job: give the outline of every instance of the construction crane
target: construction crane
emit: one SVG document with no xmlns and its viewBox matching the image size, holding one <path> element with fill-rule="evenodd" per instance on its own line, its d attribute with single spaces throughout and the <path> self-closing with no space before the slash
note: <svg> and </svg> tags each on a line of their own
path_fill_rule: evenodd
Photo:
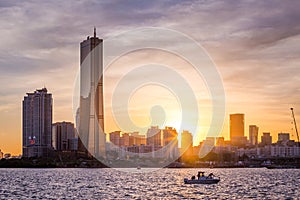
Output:
<svg viewBox="0 0 300 200">
<path fill-rule="evenodd" d="M 294 112 L 293 108 L 290 108 L 291 110 L 294 123 L 295 129 L 297 135 L 298 145 L 300 148 L 299 137 L 299 136 L 296 122 L 294 114 Z"/>
</svg>

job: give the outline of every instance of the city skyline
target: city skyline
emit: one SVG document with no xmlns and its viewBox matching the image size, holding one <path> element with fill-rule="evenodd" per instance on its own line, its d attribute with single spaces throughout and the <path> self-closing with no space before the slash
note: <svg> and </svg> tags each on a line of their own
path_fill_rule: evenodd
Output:
<svg viewBox="0 0 300 200">
<path fill-rule="evenodd" d="M 29 2 L 15 3 L 3 1 L 1 5 L 1 26 L 4 31 L 0 33 L 2 38 L 6 38 L 0 45 L 1 96 L 0 105 L 0 150 L 14 154 L 21 154 L 21 100 L 25 93 L 45 85 L 53 95 L 54 101 L 54 110 L 53 121 L 69 121 L 74 122 L 72 114 L 72 90 L 79 59 L 78 42 L 90 34 L 93 26 L 102 27 L 98 30 L 98 34 L 105 39 L 116 33 L 142 26 L 161 26 L 183 32 L 203 45 L 215 62 L 224 82 L 227 104 L 226 118 L 222 134 L 225 138 L 229 138 L 229 113 L 245 113 L 246 131 L 252 123 L 259 127 L 259 139 L 263 132 L 270 132 L 275 141 L 279 132 L 289 132 L 292 139 L 296 139 L 289 108 L 294 106 L 297 120 L 300 112 L 299 81 L 299 64 L 298 51 L 299 30 L 298 20 L 300 16 L 296 5 L 280 2 L 240 3 L 234 5 L 229 2 L 207 2 L 207 6 L 202 7 L 197 2 L 177 3 L 173 5 L 166 3 L 148 3 L 132 4 L 131 12 L 123 12 L 116 10 L 120 6 L 125 6 L 125 3 L 96 3 L 92 5 L 85 3 L 74 3 L 72 8 L 66 3 L 54 4 L 41 2 L 38 6 Z M 81 18 L 83 9 L 99 10 L 95 15 Z M 64 10 L 64 12 L 47 12 L 47 15 L 35 18 L 50 8 L 54 10 Z M 221 17 L 233 7 L 237 8 L 225 18 Z M 155 16 L 156 10 L 164 9 L 163 15 Z M 131 22 L 131 13 L 141 16 Z M 102 19 L 103 14 L 113 17 L 107 21 Z M 135 8 L 148 12 L 136 13 Z M 111 16 L 109 11 L 114 10 L 115 14 Z M 69 13 L 68 17 L 58 13 Z M 184 17 L 187 13 L 191 13 L 188 18 Z M 218 9 L 222 12 L 210 12 Z M 201 130 L 206 130 L 205 123 Z M 107 132 L 116 128 L 112 126 Z M 71 20 L 78 23 L 67 23 Z M 99 21 L 91 20 L 99 17 Z M 202 12 L 195 12 L 198 8 Z M 23 22 L 29 26 L 24 27 Z"/>
<path fill-rule="evenodd" d="M 51 146 L 55 150 L 61 151 L 64 150 L 78 150 L 77 147 L 78 140 L 76 138 L 74 124 L 71 122 L 58 122 L 52 123 L 52 94 L 48 92 L 46 88 L 38 89 L 32 93 L 27 93 L 28 96 L 24 96 L 23 105 L 23 157 L 46 156 L 43 145 L 48 148 Z M 118 146 L 124 146 L 129 147 L 138 143 L 132 142 L 141 137 L 145 138 L 145 142 L 144 145 L 152 145 L 157 147 L 161 146 L 162 147 L 173 141 L 177 141 L 175 145 L 176 147 L 180 148 L 180 144 L 187 143 L 183 146 L 188 146 L 188 141 L 182 140 L 180 136 L 191 134 L 191 146 L 194 147 L 201 146 L 201 144 L 218 145 L 218 140 L 222 138 L 224 144 L 224 137 L 217 136 L 215 137 L 207 137 L 197 144 L 193 143 L 194 140 L 192 134 L 185 130 L 178 134 L 177 130 L 175 128 L 166 126 L 164 129 L 158 126 L 150 126 L 146 134 L 137 132 L 128 133 L 121 131 L 116 131 L 108 133 L 103 143 L 110 142 Z M 249 125 L 249 131 L 248 140 L 245 134 L 245 115 L 242 113 L 236 113 L 234 114 L 230 114 L 230 140 L 227 141 L 227 144 L 240 146 L 255 146 L 259 144 L 271 144 L 273 142 L 271 137 L 270 142 L 265 142 L 263 139 L 266 133 L 262 133 L 261 140 L 258 144 L 258 132 L 259 128 L 255 125 Z M 277 141 L 290 141 L 290 133 L 284 133 L 280 132 Z M 47 129 L 47 123 L 51 125 L 52 132 Z M 45 131 L 38 127 L 33 126 L 36 124 L 45 128 Z M 111 137 L 116 134 L 119 135 L 117 140 Z M 50 132 L 50 141 L 48 138 Z M 33 132 L 31 129 L 37 130 Z M 74 146 L 74 142 L 76 143 L 76 147 Z M 215 141 L 212 143 L 209 141 Z"/>
</svg>

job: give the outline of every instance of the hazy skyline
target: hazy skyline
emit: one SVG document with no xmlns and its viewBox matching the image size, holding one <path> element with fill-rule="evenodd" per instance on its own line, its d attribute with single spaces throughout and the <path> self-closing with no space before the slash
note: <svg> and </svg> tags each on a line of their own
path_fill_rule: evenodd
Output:
<svg viewBox="0 0 300 200">
<path fill-rule="evenodd" d="M 277 132 L 291 132 L 292 138 L 296 140 L 289 108 L 294 106 L 296 119 L 299 122 L 300 110 L 300 59 L 299 55 L 300 27 L 299 1 L 183 1 L 141 1 L 137 2 L 117 1 L 68 1 L 60 2 L 14 1 L 0 1 L 0 24 L 1 29 L 0 62 L 0 150 L 16 154 L 21 153 L 21 139 L 22 135 L 21 122 L 21 103 L 25 94 L 45 85 L 49 92 L 53 94 L 54 103 L 53 112 L 53 122 L 62 121 L 73 121 L 72 110 L 72 99 L 74 82 L 79 66 L 79 43 L 92 33 L 93 26 L 97 26 L 97 35 L 104 39 L 123 31 L 145 26 L 163 27 L 173 29 L 189 36 L 195 40 L 206 49 L 216 64 L 223 79 L 226 97 L 226 117 L 223 132 L 224 138 L 229 138 L 228 122 L 230 113 L 245 113 L 245 132 L 247 136 L 250 123 L 259 126 L 259 140 L 262 132 L 271 132 L 273 140 L 277 140 Z"/>
</svg>

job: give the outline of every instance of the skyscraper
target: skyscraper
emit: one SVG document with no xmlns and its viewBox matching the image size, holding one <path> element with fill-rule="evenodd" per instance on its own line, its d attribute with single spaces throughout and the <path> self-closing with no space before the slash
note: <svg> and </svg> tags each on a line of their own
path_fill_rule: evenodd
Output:
<svg viewBox="0 0 300 200">
<path fill-rule="evenodd" d="M 231 114 L 230 117 L 230 139 L 233 145 L 237 145 L 238 146 L 243 145 L 245 144 L 247 140 L 244 134 L 244 114 Z"/>
<path fill-rule="evenodd" d="M 98 38 L 96 35 L 96 30 L 94 27 L 94 37 L 87 37 L 87 39 L 80 43 L 80 62 L 81 66 L 80 71 L 80 99 L 79 122 L 79 134 L 80 138 L 79 143 L 79 150 L 84 151 L 87 149 L 89 153 L 95 156 L 105 156 L 105 145 L 104 120 L 103 97 L 103 40 Z"/>
<path fill-rule="evenodd" d="M 249 136 L 250 144 L 253 145 L 257 145 L 258 143 L 258 135 L 259 127 L 258 127 L 255 125 L 250 125 L 249 128 Z"/>
<path fill-rule="evenodd" d="M 23 105 L 23 157 L 47 157 L 52 149 L 52 94 L 48 93 L 46 88 L 41 88 L 43 89 L 38 89 L 32 93 L 27 93 L 27 96 L 24 96 Z"/>
</svg>

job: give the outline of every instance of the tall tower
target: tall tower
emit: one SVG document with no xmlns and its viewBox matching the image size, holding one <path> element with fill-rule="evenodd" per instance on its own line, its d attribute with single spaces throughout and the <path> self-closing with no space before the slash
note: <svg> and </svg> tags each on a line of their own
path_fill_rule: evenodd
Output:
<svg viewBox="0 0 300 200">
<path fill-rule="evenodd" d="M 231 114 L 230 117 L 230 139 L 234 146 L 235 145 L 244 145 L 247 141 L 247 140 L 244 134 L 244 114 Z"/>
<path fill-rule="evenodd" d="M 47 157 L 52 149 L 52 94 L 48 93 L 46 88 L 41 88 L 43 89 L 38 89 L 32 93 L 27 93 L 27 96 L 24 96 L 23 105 L 23 157 Z"/>
<path fill-rule="evenodd" d="M 94 28 L 94 33 L 93 37 L 87 37 L 87 39 L 80 43 L 80 99 L 79 122 L 79 145 L 78 147 L 80 151 L 85 151 L 85 149 L 89 151 L 89 153 L 95 156 L 103 155 L 105 151 L 104 117 L 103 100 L 103 40 L 98 38 L 96 35 L 96 28 Z"/>
</svg>

